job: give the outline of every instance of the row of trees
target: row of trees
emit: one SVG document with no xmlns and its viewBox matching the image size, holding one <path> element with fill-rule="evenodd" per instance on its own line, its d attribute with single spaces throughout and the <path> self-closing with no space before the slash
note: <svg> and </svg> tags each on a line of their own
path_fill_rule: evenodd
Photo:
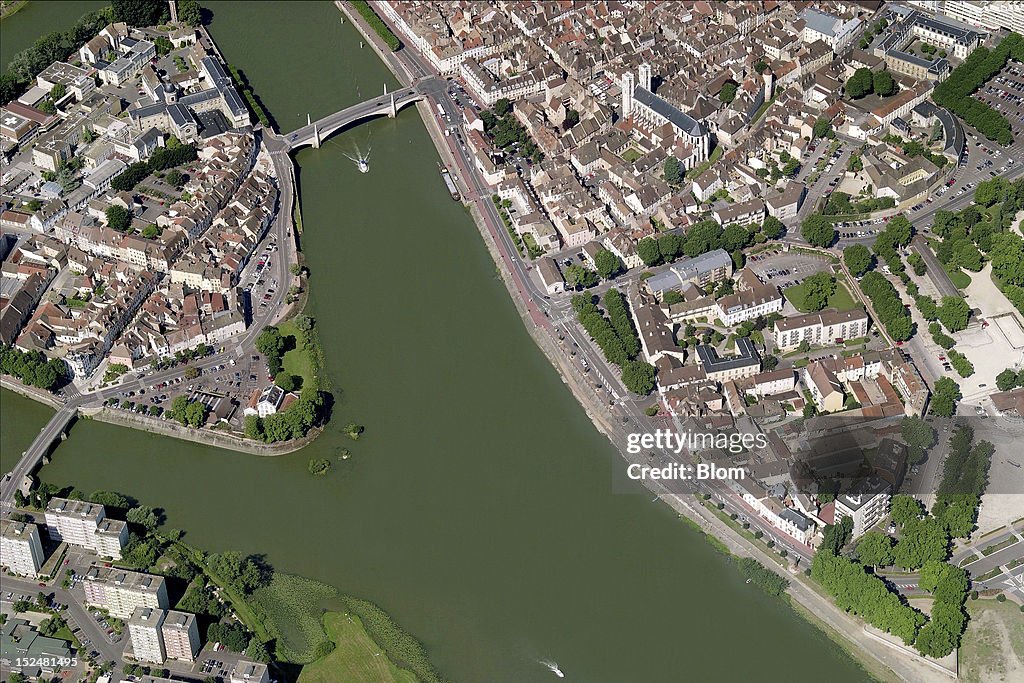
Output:
<svg viewBox="0 0 1024 683">
<path fill-rule="evenodd" d="M 883 325 L 890 337 L 897 341 L 904 341 L 912 337 L 914 326 L 912 319 L 895 288 L 884 276 L 877 272 L 871 271 L 863 275 L 860 283 L 861 289 L 865 295 L 871 302 L 879 323 Z"/>
<path fill-rule="evenodd" d="M 932 510 L 933 515 L 942 521 L 954 537 L 967 537 L 973 528 L 980 498 L 988 483 L 988 473 L 995 447 L 989 442 L 983 440 L 973 445 L 973 430 L 968 424 L 960 424 L 950 441 L 949 454 L 944 463 L 943 475 Z"/>
<path fill-rule="evenodd" d="M 637 247 L 638 254 L 646 266 L 653 266 L 663 263 L 669 263 L 683 256 L 694 257 L 719 248 L 723 249 L 734 255 L 741 250 L 756 241 L 760 242 L 780 237 L 784 229 L 783 224 L 776 218 L 769 215 L 761 226 L 734 224 L 728 225 L 724 229 L 715 221 L 710 219 L 699 222 L 693 226 L 682 236 L 671 233 L 665 233 L 656 238 L 646 237 L 640 240 Z"/>
<path fill-rule="evenodd" d="M 952 111 L 962 119 L 988 138 L 1005 145 L 1013 141 L 1011 128 L 1007 118 L 987 104 L 972 96 L 984 83 L 1001 71 L 1010 57 L 1018 61 L 1024 59 L 1024 40 L 1018 33 L 1011 33 L 992 49 L 979 47 L 941 83 L 933 90 L 932 98 L 937 104 Z"/>
<path fill-rule="evenodd" d="M 811 569 L 812 575 L 833 598 L 839 608 L 857 614 L 876 627 L 899 637 L 908 645 L 914 644 L 919 630 L 926 621 L 925 616 L 902 601 L 899 595 L 892 592 L 881 578 L 866 572 L 864 566 L 823 547 L 815 554 Z"/>
<path fill-rule="evenodd" d="M 0 370 L 4 374 L 15 377 L 27 385 L 50 391 L 54 391 L 68 382 L 69 376 L 68 368 L 64 361 L 59 359 L 48 359 L 41 351 L 34 351 L 24 352 L 11 346 L 0 345 Z"/>
<path fill-rule="evenodd" d="M 203 402 L 196 400 L 190 400 L 187 396 L 179 395 L 173 400 L 168 414 L 171 418 L 176 420 L 185 426 L 197 429 L 203 426 L 209 413 L 209 407 Z"/>
<path fill-rule="evenodd" d="M 868 68 L 864 67 L 856 70 L 854 74 L 848 79 L 844 87 L 846 95 L 852 99 L 859 99 L 873 93 L 882 97 L 891 96 L 897 92 L 898 88 L 891 74 L 886 70 L 873 72 Z"/>
<path fill-rule="evenodd" d="M 633 325 L 625 297 L 617 289 L 609 289 L 604 298 L 605 307 L 608 312 L 608 318 L 603 314 L 591 298 L 580 295 L 573 296 L 572 305 L 578 320 L 590 336 L 601 349 L 606 359 L 611 363 L 620 367 L 622 371 L 621 378 L 627 389 L 639 395 L 648 395 L 655 387 L 655 369 L 651 364 L 635 359 L 640 350 L 639 337 Z"/>
</svg>

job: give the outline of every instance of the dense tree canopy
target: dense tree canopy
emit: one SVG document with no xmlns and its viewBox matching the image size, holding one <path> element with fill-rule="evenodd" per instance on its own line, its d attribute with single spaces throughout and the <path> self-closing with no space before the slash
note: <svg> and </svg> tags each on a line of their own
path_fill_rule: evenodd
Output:
<svg viewBox="0 0 1024 683">
<path fill-rule="evenodd" d="M 836 232 L 831 222 L 826 218 L 820 214 L 815 213 L 808 216 L 801 225 L 801 235 L 809 244 L 820 247 L 828 247 L 836 240 Z"/>
</svg>

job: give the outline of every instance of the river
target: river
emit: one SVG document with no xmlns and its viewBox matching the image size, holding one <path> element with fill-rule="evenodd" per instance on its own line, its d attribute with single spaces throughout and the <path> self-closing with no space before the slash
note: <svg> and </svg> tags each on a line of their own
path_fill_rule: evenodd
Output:
<svg viewBox="0 0 1024 683">
<path fill-rule="evenodd" d="M 785 605 L 745 584 L 724 558 L 648 494 L 612 494 L 624 462 L 593 426 L 526 332 L 467 211 L 448 197 L 437 171 L 437 156 L 414 107 L 394 119 L 377 120 L 331 139 L 322 149 L 299 152 L 305 251 L 311 270 L 311 312 L 316 316 L 339 401 L 328 432 L 300 453 L 278 458 L 257 458 L 81 420 L 41 474 L 44 480 L 85 490 L 118 489 L 166 510 L 169 526 L 186 529 L 188 540 L 204 548 L 265 553 L 274 566 L 333 584 L 346 592 L 374 600 L 425 645 L 432 661 L 444 675 L 458 681 L 554 681 L 538 660 L 555 659 L 571 681 L 816 680 L 825 672 L 835 683 L 862 682 L 867 676 L 853 660 Z M 212 32 L 228 59 L 242 69 L 284 130 L 374 94 L 391 76 L 330 3 L 202 3 L 213 10 Z M 33 429 L 24 407 L 4 393 L 4 445 L 29 440 Z M 356 147 L 372 150 L 370 174 L 361 175 L 343 153 Z M 310 457 L 332 457 L 336 465 L 327 477 L 316 480 L 305 470 Z M 350 419 L 367 425 L 364 438 L 354 444 L 339 432 Z M 335 456 L 342 446 L 353 450 L 353 458 L 342 463 Z"/>
<path fill-rule="evenodd" d="M 40 37 L 49 32 L 65 30 L 71 27 L 82 15 L 100 8 L 109 3 L 98 0 L 30 0 L 27 5 L 10 17 L 0 22 L 0 68 L 5 69 L 10 60 L 19 52 L 30 46 Z"/>
</svg>

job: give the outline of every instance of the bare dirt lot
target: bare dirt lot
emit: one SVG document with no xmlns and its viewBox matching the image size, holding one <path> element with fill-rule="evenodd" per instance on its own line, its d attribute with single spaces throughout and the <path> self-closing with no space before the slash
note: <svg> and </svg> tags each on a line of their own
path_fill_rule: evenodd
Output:
<svg viewBox="0 0 1024 683">
<path fill-rule="evenodd" d="M 998 683 L 1024 680 L 1024 620 L 1018 606 L 1011 602 L 999 603 L 994 600 L 979 600 L 966 603 L 971 619 L 960 649 L 960 676 L 962 680 L 971 683 Z"/>
</svg>

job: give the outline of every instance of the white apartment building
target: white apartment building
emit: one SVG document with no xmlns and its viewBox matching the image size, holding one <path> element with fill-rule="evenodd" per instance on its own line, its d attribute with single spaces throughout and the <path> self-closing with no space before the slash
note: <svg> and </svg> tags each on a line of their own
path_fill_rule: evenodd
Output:
<svg viewBox="0 0 1024 683">
<path fill-rule="evenodd" d="M 731 326 L 763 316 L 782 311 L 784 299 L 778 288 L 772 285 L 762 283 L 752 271 L 744 268 L 737 279 L 741 290 L 733 294 L 722 297 L 716 301 L 715 310 L 717 317 L 727 326 Z"/>
<path fill-rule="evenodd" d="M 38 572 L 44 561 L 44 557 L 38 528 L 35 524 L 4 520 L 0 524 L 0 566 L 5 568 L 13 574 L 33 578 L 38 577 Z"/>
<path fill-rule="evenodd" d="M 1008 2 L 1004 0 L 945 0 L 941 8 L 942 13 L 954 19 L 989 30 L 1003 28 L 1020 33 L 1024 33 L 1024 5 L 1020 2 Z"/>
<path fill-rule="evenodd" d="M 777 320 L 774 325 L 774 333 L 776 345 L 780 351 L 785 352 L 796 349 L 804 340 L 813 345 L 824 345 L 833 343 L 839 339 L 850 339 L 864 336 L 868 329 L 868 317 L 863 308 L 845 312 L 829 309 L 821 312 Z"/>
<path fill-rule="evenodd" d="M 137 608 L 168 609 L 167 585 L 163 577 L 114 568 L 93 567 L 85 574 L 84 587 L 87 604 L 106 609 L 114 616 L 123 619 L 129 619 Z"/>
<path fill-rule="evenodd" d="M 147 607 L 137 607 L 127 622 L 128 630 L 135 658 L 140 661 L 161 664 L 165 661 L 165 651 L 161 628 L 166 614 L 164 610 Z"/>
<path fill-rule="evenodd" d="M 184 661 L 194 661 L 201 645 L 196 618 L 194 614 L 171 610 L 167 612 L 161 628 L 164 648 L 166 658 Z"/>
<path fill-rule="evenodd" d="M 122 550 L 128 539 L 127 525 L 124 521 L 107 519 L 104 506 L 83 501 L 53 498 L 47 507 L 45 518 L 48 533 L 51 539 L 87 548 L 102 556 L 120 559 Z"/>
<path fill-rule="evenodd" d="M 891 496 L 888 484 L 878 479 L 866 480 L 858 491 L 839 495 L 835 498 L 835 520 L 837 524 L 843 517 L 851 517 L 853 521 L 853 539 L 858 538 L 870 529 L 888 514 Z"/>
</svg>

